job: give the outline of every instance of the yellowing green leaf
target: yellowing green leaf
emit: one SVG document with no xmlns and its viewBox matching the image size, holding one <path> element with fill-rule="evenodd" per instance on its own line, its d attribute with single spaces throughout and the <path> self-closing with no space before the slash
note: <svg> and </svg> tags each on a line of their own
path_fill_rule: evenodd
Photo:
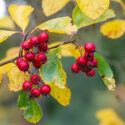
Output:
<svg viewBox="0 0 125 125">
<path fill-rule="evenodd" d="M 26 72 L 25 73 L 20 71 L 16 65 L 14 66 L 16 67 L 11 68 L 8 73 L 8 75 L 10 83 L 9 82 L 8 86 L 11 92 L 12 91 L 16 92 L 22 89 L 22 85 L 24 81 L 26 81 L 30 79 L 30 75 Z"/>
<path fill-rule="evenodd" d="M 15 27 L 14 23 L 10 17 L 8 16 L 4 16 L 6 17 L 0 18 L 0 28 L 14 29 L 15 29 Z"/>
<path fill-rule="evenodd" d="M 84 14 L 93 19 L 97 19 L 98 18 L 109 8 L 110 0 L 76 0 L 79 7 Z"/>
<path fill-rule="evenodd" d="M 19 54 L 20 47 L 13 47 L 9 49 L 8 50 L 6 54 L 6 57 L 12 57 L 10 58 L 18 56 Z"/>
<path fill-rule="evenodd" d="M 98 18 L 96 19 L 95 20 L 88 17 L 80 10 L 78 6 L 76 6 L 73 11 L 73 14 L 72 14 L 74 25 L 75 23 L 78 27 L 79 28 L 80 28 L 94 24 L 100 22 L 107 20 L 107 19 L 115 17 L 115 14 L 113 10 L 109 9 L 105 11 L 105 13 Z"/>
<path fill-rule="evenodd" d="M 4 30 L 0 30 L 0 43 L 1 43 L 9 37 L 18 32 L 15 31 L 12 31 Z"/>
<path fill-rule="evenodd" d="M 125 32 L 125 20 L 114 20 L 109 22 L 108 22 L 102 25 L 100 29 L 101 33 L 105 36 L 109 38 L 115 39 L 121 37 Z"/>
<path fill-rule="evenodd" d="M 71 21 L 72 21 L 70 17 L 66 16 L 67 17 L 61 17 L 50 20 L 43 23 L 36 28 L 38 28 L 42 30 L 46 30 L 50 32 L 52 32 L 64 34 L 76 34 L 77 32 L 77 26 L 72 24 Z"/>
<path fill-rule="evenodd" d="M 71 92 L 69 88 L 68 87 L 60 88 L 59 87 L 52 83 L 51 85 L 50 83 L 51 89 L 51 93 L 50 93 L 52 97 L 54 97 L 61 105 L 66 106 L 70 104 L 71 94 Z"/>
<path fill-rule="evenodd" d="M 19 26 L 24 32 L 27 27 L 29 23 L 29 16 L 32 12 L 32 11 L 35 9 L 30 6 L 20 5 L 11 5 L 11 7 L 10 5 L 8 9 L 11 16 L 18 26 Z"/>
<path fill-rule="evenodd" d="M 60 10 L 70 1 L 72 0 L 42 0 L 42 5 L 43 11 L 47 17 L 48 16 L 49 16 L 54 14 Z"/>
</svg>

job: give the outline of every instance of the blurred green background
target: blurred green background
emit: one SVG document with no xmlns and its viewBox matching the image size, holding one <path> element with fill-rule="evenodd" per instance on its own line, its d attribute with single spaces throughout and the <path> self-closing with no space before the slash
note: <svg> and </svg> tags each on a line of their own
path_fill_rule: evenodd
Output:
<svg viewBox="0 0 125 125">
<path fill-rule="evenodd" d="M 125 79 L 124 74 L 125 76 L 125 35 L 120 38 L 115 40 L 109 39 L 105 37 L 101 34 L 99 29 L 101 24 L 105 23 L 103 22 L 98 24 L 97 24 L 80 29 L 77 35 L 86 41 L 95 43 L 97 48 L 97 52 L 104 56 L 105 58 L 111 66 L 115 75 L 114 75 L 117 82 L 117 85 L 121 87 L 115 93 L 109 92 L 101 79 L 97 72 L 95 78 L 88 78 L 82 73 L 76 75 L 71 73 L 70 69 L 71 65 L 75 62 L 75 58 L 62 58 L 62 63 L 67 74 L 67 83 L 72 92 L 71 104 L 67 107 L 63 107 L 55 100 L 51 97 L 47 98 L 43 98 L 39 103 L 43 109 L 44 115 L 41 121 L 36 125 L 78 125 L 76 124 L 83 125 L 98 125 L 99 123 L 95 116 L 96 111 L 106 108 L 113 108 L 121 117 L 125 122 L 125 90 L 123 90 L 124 86 Z M 26 121 L 23 117 L 23 112 L 17 108 L 16 103 L 17 103 L 18 93 L 10 92 L 7 86 L 9 82 L 7 78 L 5 77 L 3 82 L 0 86 L 0 125 L 32 125 Z M 30 18 L 30 28 L 38 25 L 45 21 L 56 17 L 67 16 L 72 16 L 72 11 L 75 6 L 74 2 L 66 5 L 63 9 L 54 15 L 49 17 L 45 16 L 41 8 L 41 0 L 0 0 L 0 6 L 3 2 L 5 6 L 5 13 L 0 12 L 0 18 L 8 14 L 7 9 L 9 5 L 14 4 L 24 4 L 34 6 L 35 10 Z M 5 56 L 7 49 L 16 46 L 20 46 L 22 39 L 20 35 L 14 35 L 5 42 L 0 45 L 0 60 Z M 64 41 L 68 39 L 68 36 L 53 33 L 49 33 L 50 37 L 50 42 Z M 122 13 L 122 8 L 118 3 L 112 2 L 111 7 L 116 11 L 117 17 L 115 18 L 124 19 L 125 16 Z M 18 27 L 16 28 L 21 30 Z"/>
</svg>

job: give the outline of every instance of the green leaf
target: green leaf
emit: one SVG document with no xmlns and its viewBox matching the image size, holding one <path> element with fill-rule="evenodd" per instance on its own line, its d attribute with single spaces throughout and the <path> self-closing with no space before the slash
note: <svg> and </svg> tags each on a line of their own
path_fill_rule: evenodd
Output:
<svg viewBox="0 0 125 125">
<path fill-rule="evenodd" d="M 103 56 L 102 58 L 99 54 L 95 54 L 95 56 L 98 61 L 98 67 L 97 68 L 100 75 L 104 82 L 108 88 L 109 90 L 114 91 L 116 86 L 115 84 L 115 80 L 113 76 L 113 73 L 109 65 L 103 58 Z"/>
<path fill-rule="evenodd" d="M 50 83 L 54 82 L 54 84 L 61 88 L 63 88 L 66 84 L 66 74 L 63 69 L 61 62 L 61 58 L 60 60 L 61 57 L 59 53 L 60 53 L 60 48 L 58 48 L 54 49 L 55 50 L 49 52 L 47 55 L 48 59 L 47 63 L 42 66 L 40 70 L 41 76 L 45 84 L 52 84 Z"/>
<path fill-rule="evenodd" d="M 29 104 L 24 112 L 24 118 L 28 121 L 35 124 L 38 122 L 39 122 L 43 115 L 42 111 L 38 103 L 33 99 L 31 99 Z"/>
<path fill-rule="evenodd" d="M 91 19 L 91 18 L 87 16 L 83 13 L 82 12 L 79 8 L 80 7 L 76 6 L 73 11 L 73 14 L 72 14 L 74 25 L 75 23 L 78 27 L 79 28 L 80 28 L 94 24 L 100 22 L 107 20 L 107 19 L 115 17 L 115 14 L 113 10 L 111 9 L 106 10 L 106 12 L 98 18 L 94 20 L 95 19 Z"/>
</svg>

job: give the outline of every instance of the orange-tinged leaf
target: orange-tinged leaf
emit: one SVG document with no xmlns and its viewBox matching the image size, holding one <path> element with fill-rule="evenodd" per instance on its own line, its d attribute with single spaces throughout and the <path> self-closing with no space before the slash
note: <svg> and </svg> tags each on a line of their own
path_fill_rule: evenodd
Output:
<svg viewBox="0 0 125 125">
<path fill-rule="evenodd" d="M 117 19 L 106 23 L 102 25 L 101 26 L 100 30 L 103 35 L 109 38 L 115 39 L 121 37 L 125 32 L 125 20 L 119 20 Z"/>
<path fill-rule="evenodd" d="M 48 16 L 49 16 L 54 14 L 63 8 L 67 3 L 71 1 L 72 0 L 42 0 L 42 5 L 43 11 L 47 17 Z M 57 5 L 58 5 L 58 6 L 57 7 Z"/>
<path fill-rule="evenodd" d="M 93 19 L 97 19 L 99 17 L 109 8 L 110 0 L 76 0 L 78 5 L 82 12 L 88 16 L 89 17 Z"/>
<path fill-rule="evenodd" d="M 30 7 L 32 6 L 20 5 L 16 5 L 14 4 L 10 6 L 9 7 L 8 9 L 11 16 L 18 26 L 19 26 L 24 32 L 27 27 L 29 23 L 29 15 L 31 14 L 34 9 L 35 8 Z"/>
</svg>

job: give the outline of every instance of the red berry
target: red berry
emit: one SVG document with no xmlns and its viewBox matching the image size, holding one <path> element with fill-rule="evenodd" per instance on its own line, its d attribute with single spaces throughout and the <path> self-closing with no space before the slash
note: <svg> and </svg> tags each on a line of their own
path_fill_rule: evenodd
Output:
<svg viewBox="0 0 125 125">
<path fill-rule="evenodd" d="M 39 41 L 43 43 L 43 42 L 47 42 L 49 39 L 49 37 L 47 33 L 46 32 L 42 32 L 39 36 L 39 38 L 38 36 Z"/>
<path fill-rule="evenodd" d="M 83 66 L 79 68 L 81 69 L 80 70 L 83 72 L 87 72 L 89 70 L 87 66 Z"/>
<path fill-rule="evenodd" d="M 31 90 L 30 97 L 39 97 L 40 95 L 41 94 L 39 89 L 38 88 L 34 88 Z"/>
<path fill-rule="evenodd" d="M 41 67 L 41 62 L 36 60 L 33 62 L 34 67 L 38 69 Z"/>
<path fill-rule="evenodd" d="M 88 60 L 93 60 L 94 56 L 95 55 L 91 52 L 92 53 L 86 52 L 84 54 L 85 59 Z"/>
<path fill-rule="evenodd" d="M 40 76 L 36 74 L 37 75 L 33 75 L 31 78 L 31 82 L 36 85 L 40 83 Z"/>
<path fill-rule="evenodd" d="M 22 61 L 18 63 L 17 64 L 18 68 L 22 71 L 27 71 L 29 67 L 29 65 L 27 61 L 23 59 L 22 60 Z"/>
<path fill-rule="evenodd" d="M 89 77 L 93 77 L 95 74 L 95 70 L 90 70 L 85 74 Z"/>
<path fill-rule="evenodd" d="M 84 47 L 85 51 L 90 52 L 95 52 L 95 45 L 92 43 L 86 43 Z"/>
<path fill-rule="evenodd" d="M 41 93 L 42 94 L 46 96 L 49 94 L 50 94 L 51 90 L 50 86 L 48 85 L 42 85 L 40 89 Z"/>
<path fill-rule="evenodd" d="M 74 73 L 79 73 L 80 69 L 79 71 L 79 68 L 77 64 L 72 64 L 71 69 Z"/>
<path fill-rule="evenodd" d="M 23 41 L 22 45 L 21 43 L 22 49 L 23 49 L 27 51 L 31 48 L 31 46 L 30 42 L 26 41 Z"/>
<path fill-rule="evenodd" d="M 24 59 L 22 58 L 18 58 L 16 62 L 18 66 L 18 64 Z"/>
<path fill-rule="evenodd" d="M 94 57 L 93 62 L 94 66 L 97 67 L 98 63 L 97 59 L 95 58 Z"/>
<path fill-rule="evenodd" d="M 41 51 L 46 52 L 48 48 L 48 45 L 45 43 L 41 43 L 39 47 L 38 46 L 39 51 Z"/>
<path fill-rule="evenodd" d="M 24 56 L 26 60 L 30 62 L 35 60 L 35 54 L 32 52 L 27 52 L 27 54 L 26 52 Z"/>
<path fill-rule="evenodd" d="M 88 69 L 89 68 L 93 68 L 94 66 L 93 62 L 92 61 L 88 61 L 87 64 Z"/>
<path fill-rule="evenodd" d="M 30 38 L 30 42 L 31 46 L 38 47 L 40 42 L 39 41 L 38 37 L 34 36 Z"/>
<path fill-rule="evenodd" d="M 83 57 L 79 57 L 76 62 L 79 67 L 81 67 L 85 65 L 86 63 L 86 59 Z"/>
<path fill-rule="evenodd" d="M 38 55 L 37 53 L 36 60 L 42 64 L 45 64 L 47 61 L 47 56 L 43 53 L 39 53 Z"/>
<path fill-rule="evenodd" d="M 24 85 L 22 86 L 24 91 L 27 92 L 28 92 L 32 89 L 32 85 L 30 81 L 26 81 L 22 84 Z"/>
</svg>

